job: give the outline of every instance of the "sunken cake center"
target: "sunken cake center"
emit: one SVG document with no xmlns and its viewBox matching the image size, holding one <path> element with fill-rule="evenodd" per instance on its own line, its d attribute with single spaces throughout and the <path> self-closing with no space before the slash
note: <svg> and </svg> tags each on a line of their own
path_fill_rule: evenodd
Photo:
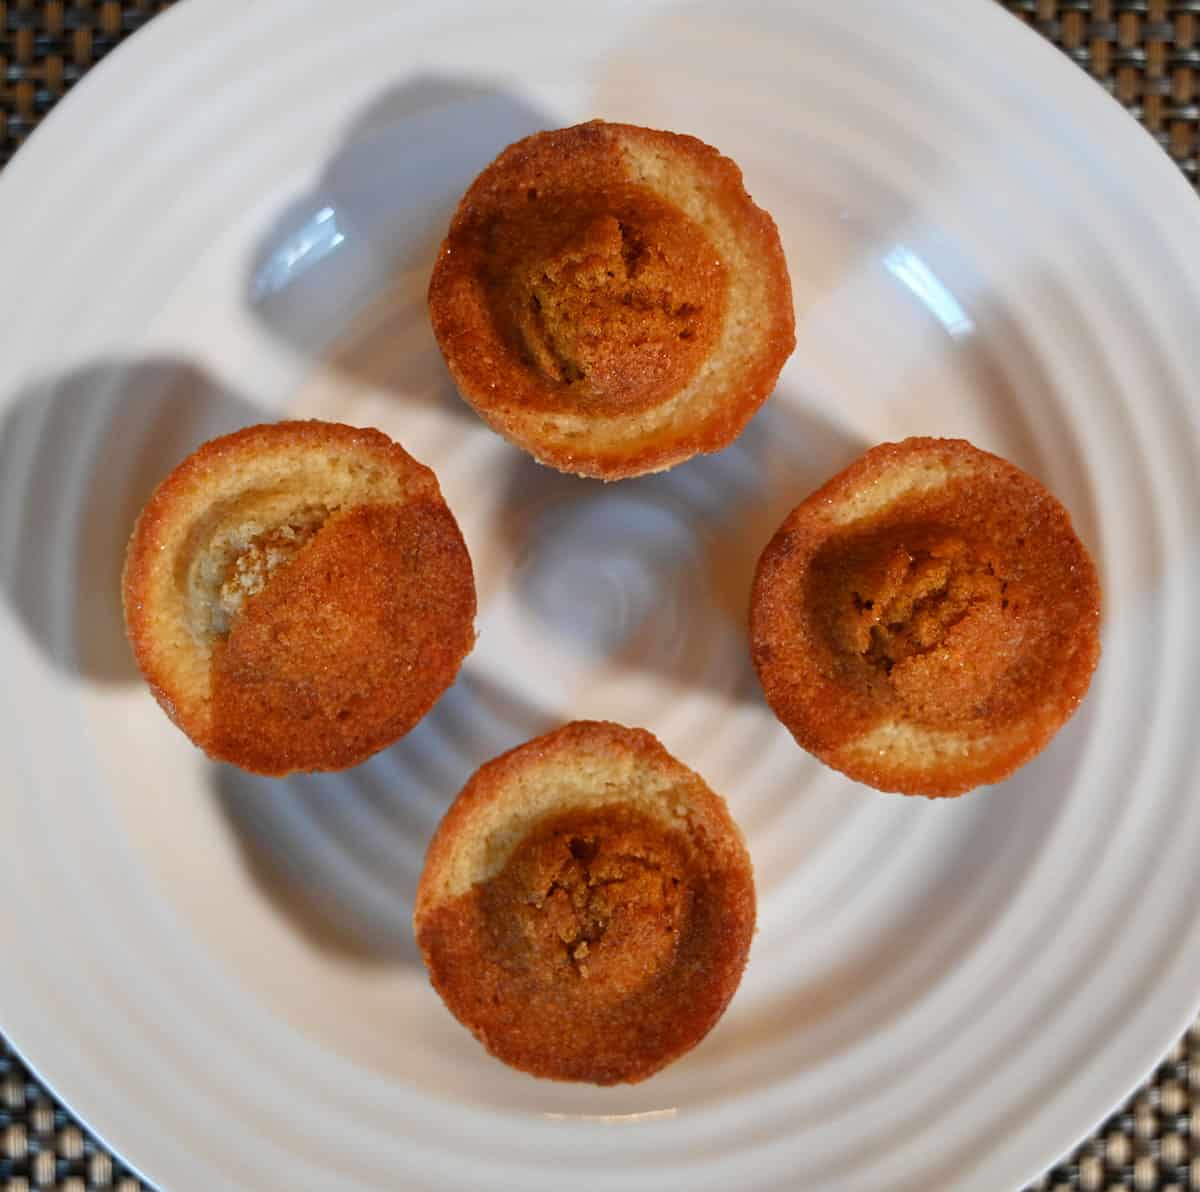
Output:
<svg viewBox="0 0 1200 1192">
<path fill-rule="evenodd" d="M 719 336 L 724 309 L 726 271 L 706 236 L 683 212 L 647 194 L 635 192 L 608 209 L 568 199 L 537 206 L 505 228 L 502 256 L 509 259 L 495 274 L 507 292 L 504 301 L 514 340 L 529 364 L 553 384 L 577 388 L 581 395 L 592 394 L 638 403 L 673 391 L 695 374 Z"/>
<path fill-rule="evenodd" d="M 949 533 L 910 547 L 902 541 L 892 541 L 858 576 L 850 593 L 846 614 L 848 633 L 856 649 L 869 663 L 889 674 L 898 663 L 949 646 L 953 629 L 971 617 L 994 611 L 1005 603 L 1005 583 L 996 573 L 995 566 L 959 536 Z"/>
<path fill-rule="evenodd" d="M 540 826 L 520 844 L 500 874 L 489 883 L 493 928 L 518 943 L 517 952 L 550 983 L 566 977 L 588 982 L 594 994 L 605 990 L 623 996 L 669 971 L 689 924 L 691 901 L 686 852 L 676 835 L 645 816 L 602 809 L 590 812 L 568 813 Z"/>
<path fill-rule="evenodd" d="M 1002 678 L 1016 662 L 1026 626 L 1021 616 L 1021 585 L 1007 577 L 996 551 L 953 528 L 909 525 L 881 526 L 826 554 L 818 564 L 817 596 L 833 645 L 863 690 L 888 691 L 903 704 L 907 718 L 943 726 L 984 714 Z"/>
</svg>

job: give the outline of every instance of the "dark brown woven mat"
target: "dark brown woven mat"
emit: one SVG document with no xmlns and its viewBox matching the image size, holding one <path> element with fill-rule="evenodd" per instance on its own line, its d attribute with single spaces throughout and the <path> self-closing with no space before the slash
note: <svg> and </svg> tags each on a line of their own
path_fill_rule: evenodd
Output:
<svg viewBox="0 0 1200 1192">
<path fill-rule="evenodd" d="M 1197 159 L 1200 119 L 1200 0 L 997 0 L 1063 50 L 1136 114 L 1195 185 L 1200 183 Z M 1128 1190 L 1132 1192 L 1200 1190 L 1200 1023 L 1176 1047 L 1139 1093 L 1109 1119 L 1097 1134 L 1035 1186 L 1041 1192 Z M 0 165 L 7 161 L 41 118 L 76 81 L 119 42 L 171 4 L 167 0 L 0 0 Z M 31 1192 L 35 1189 L 87 1192 L 97 1189 L 137 1192 L 144 1186 L 73 1122 L 0 1040 L 0 1192 Z"/>
<path fill-rule="evenodd" d="M 107 54 L 118 43 L 171 4 L 169 0 L 0 0 L 0 166 L 8 160 L 38 122 L 87 70 Z"/>
<path fill-rule="evenodd" d="M 1200 0 L 1002 0 L 1006 8 L 1023 18 L 1077 62 L 1136 115 L 1195 185 L 1200 182 L 1197 164 L 1198 129 L 1200 121 Z"/>
</svg>

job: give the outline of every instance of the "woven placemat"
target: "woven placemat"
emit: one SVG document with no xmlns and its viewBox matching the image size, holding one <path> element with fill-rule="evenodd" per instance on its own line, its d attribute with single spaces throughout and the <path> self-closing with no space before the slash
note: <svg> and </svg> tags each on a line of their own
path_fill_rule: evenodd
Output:
<svg viewBox="0 0 1200 1192">
<path fill-rule="evenodd" d="M 1143 123 L 1194 184 L 1200 184 L 1196 153 L 1200 126 L 1200 0 L 996 0 L 1048 38 L 1126 105 Z M 1037 1192 L 1177 1191 L 1200 1188 L 1200 1022 L 1178 1044 L 1145 1085 L 1097 1134 L 1035 1185 Z M 172 3 L 167 0 L 0 0 L 0 165 L 7 161 L 46 113 L 86 71 L 126 37 Z M 97 1143 L 45 1091 L 0 1038 L 0 1192 L 29 1192 L 33 1189 L 89 1192 L 93 1189 L 139 1192 L 146 1187 Z"/>
</svg>

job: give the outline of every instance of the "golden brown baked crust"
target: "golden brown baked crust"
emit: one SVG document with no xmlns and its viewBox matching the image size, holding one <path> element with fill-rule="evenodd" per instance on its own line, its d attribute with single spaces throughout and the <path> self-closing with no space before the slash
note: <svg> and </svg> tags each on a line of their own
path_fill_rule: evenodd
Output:
<svg viewBox="0 0 1200 1192">
<path fill-rule="evenodd" d="M 379 431 L 313 421 L 253 426 L 208 443 L 181 463 L 156 490 L 139 518 L 128 547 L 123 584 L 126 626 L 138 665 L 159 702 L 179 727 L 211 756 L 263 774 L 342 769 L 363 760 L 410 730 L 452 681 L 474 641 L 475 594 L 471 564 L 459 528 L 441 496 L 434 474 Z"/>
<path fill-rule="evenodd" d="M 698 453 L 718 450 L 734 440 L 769 394 L 795 342 L 790 283 L 777 230 L 769 215 L 751 202 L 736 164 L 693 137 L 594 120 L 571 128 L 539 133 L 510 146 L 476 179 L 460 203 L 432 275 L 429 298 L 433 329 L 461 394 L 493 428 L 558 470 L 610 480 L 668 468 Z"/>
<path fill-rule="evenodd" d="M 762 555 L 752 588 L 750 626 L 753 657 L 768 703 L 799 743 L 830 766 L 878 789 L 948 797 L 1003 779 L 1043 749 L 1083 699 L 1099 656 L 1100 591 L 1095 569 L 1064 508 L 1043 486 L 1013 465 L 963 441 L 917 438 L 876 447 L 793 509 Z"/>
<path fill-rule="evenodd" d="M 751 865 L 743 840 L 723 801 L 644 730 L 597 722 L 574 722 L 481 766 L 452 805 L 429 846 L 413 919 L 432 982 L 453 1014 L 500 1060 L 537 1076 L 606 1084 L 641 1081 L 695 1046 L 718 1021 L 741 980 L 754 928 L 755 900 Z"/>
</svg>

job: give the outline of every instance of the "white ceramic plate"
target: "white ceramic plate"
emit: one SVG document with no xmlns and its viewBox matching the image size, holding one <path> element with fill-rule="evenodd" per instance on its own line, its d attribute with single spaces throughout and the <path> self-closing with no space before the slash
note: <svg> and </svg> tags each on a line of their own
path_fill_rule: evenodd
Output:
<svg viewBox="0 0 1200 1192">
<path fill-rule="evenodd" d="M 1200 1000 L 1200 800 L 1196 799 L 1197 539 L 1200 207 L 1167 160 L 1100 89 L 989 2 L 595 5 L 196 0 L 177 7 L 98 68 L 48 121 L 0 180 L 0 503 L 4 956 L 0 1025 L 65 1101 L 148 1177 L 168 1189 L 437 1187 L 614 1188 L 1000 1189 L 1031 1178 L 1095 1125 L 1168 1048 Z M 432 253 L 455 199 L 477 170 L 518 135 L 596 115 L 693 132 L 736 158 L 756 199 L 777 217 L 795 282 L 799 345 L 775 396 L 734 448 L 663 475 L 606 488 L 543 471 L 492 435 L 456 400 L 428 329 L 422 300 Z M 481 639 L 456 686 L 409 738 L 352 773 L 272 782 L 209 764 L 169 725 L 135 675 L 121 633 L 116 579 L 131 519 L 152 485 L 203 437 L 284 413 L 381 426 L 437 470 L 477 562 Z M 870 443 L 913 433 L 963 435 L 1022 464 L 1062 496 L 1100 562 L 1107 595 L 1103 663 L 1084 709 L 1044 755 L 1003 786 L 940 804 L 877 794 L 843 780 L 801 753 L 765 709 L 747 660 L 742 617 L 754 558 L 785 510 Z M 645 725 L 728 797 L 751 842 L 761 897 L 760 928 L 742 990 L 716 1032 L 688 1058 L 642 1086 L 602 1090 L 532 1081 L 488 1059 L 428 990 L 408 922 L 424 846 L 442 811 L 476 765 L 548 726 L 581 715 Z"/>
</svg>

